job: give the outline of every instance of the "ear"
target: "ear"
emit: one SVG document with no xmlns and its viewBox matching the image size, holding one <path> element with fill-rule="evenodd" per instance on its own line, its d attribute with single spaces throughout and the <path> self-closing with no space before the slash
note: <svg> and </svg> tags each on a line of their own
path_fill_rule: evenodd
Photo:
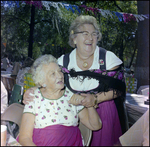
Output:
<svg viewBox="0 0 150 147">
<path fill-rule="evenodd" d="M 74 44 L 76 44 L 76 38 L 73 39 Z"/>
</svg>

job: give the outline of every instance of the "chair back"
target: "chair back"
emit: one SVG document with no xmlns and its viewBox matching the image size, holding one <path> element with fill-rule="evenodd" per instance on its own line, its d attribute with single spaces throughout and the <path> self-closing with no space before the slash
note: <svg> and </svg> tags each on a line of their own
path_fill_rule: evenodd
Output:
<svg viewBox="0 0 150 147">
<path fill-rule="evenodd" d="M 89 146 L 92 136 L 92 130 L 89 129 L 84 125 L 80 122 L 79 124 L 79 128 L 82 135 L 84 141 L 84 145 L 82 146 Z"/>
<path fill-rule="evenodd" d="M 18 104 L 19 103 L 14 103 L 9 106 L 7 108 L 4 112 L 5 113 L 1 114 L 1 120 L 6 121 L 10 121 L 16 123 L 20 128 L 22 116 L 23 115 L 24 105 Z"/>
<path fill-rule="evenodd" d="M 11 105 L 13 103 L 20 103 L 21 104 L 22 103 L 23 95 L 23 87 L 17 84 L 15 84 L 11 93 L 11 95 L 9 99 L 9 105 Z"/>
<path fill-rule="evenodd" d="M 126 92 L 131 93 L 136 93 L 137 89 L 137 79 L 135 78 L 130 77 L 126 77 L 125 79 L 126 83 Z"/>
<path fill-rule="evenodd" d="M 17 129 L 19 129 L 21 124 L 22 114 L 23 116 L 24 105 L 18 104 L 19 103 L 14 103 L 12 104 L 8 107 L 7 108 L 4 112 L 5 113 L 1 114 L 1 121 L 9 122 L 7 124 L 6 122 L 8 131 L 15 139 L 16 137 L 16 132 L 14 132 L 13 128 L 11 126 L 12 122 L 13 123 L 17 124 L 19 128 Z M 16 131 L 18 132 L 17 134 L 18 136 L 19 131 L 20 130 Z"/>
</svg>

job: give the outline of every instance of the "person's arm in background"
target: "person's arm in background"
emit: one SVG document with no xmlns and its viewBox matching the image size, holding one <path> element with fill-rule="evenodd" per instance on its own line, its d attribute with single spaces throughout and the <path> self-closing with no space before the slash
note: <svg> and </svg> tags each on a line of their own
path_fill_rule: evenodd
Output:
<svg viewBox="0 0 150 147">
<path fill-rule="evenodd" d="M 149 108 L 135 123 L 131 126 L 127 132 L 122 135 L 119 139 L 122 146 L 149 146 Z"/>
</svg>

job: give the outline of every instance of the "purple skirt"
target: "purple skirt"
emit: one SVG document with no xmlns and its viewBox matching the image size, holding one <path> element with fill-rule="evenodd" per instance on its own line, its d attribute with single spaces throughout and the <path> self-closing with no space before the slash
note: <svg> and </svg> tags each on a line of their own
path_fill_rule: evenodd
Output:
<svg viewBox="0 0 150 147">
<path fill-rule="evenodd" d="M 91 142 L 91 146 L 113 146 L 119 142 L 119 138 L 122 134 L 121 127 L 117 110 L 114 100 L 110 100 L 99 104 L 99 108 L 97 108 L 97 111 L 101 119 L 102 123 L 102 127 L 101 129 L 97 131 L 93 131 L 92 139 Z"/>
<path fill-rule="evenodd" d="M 79 128 L 76 126 L 70 126 L 56 125 L 52 125 L 54 126 L 50 126 L 40 129 L 34 129 L 33 132 L 33 136 L 32 138 L 34 143 L 38 146 L 83 146 L 82 141 L 81 134 Z M 17 139 L 18 141 L 18 138 Z"/>
</svg>

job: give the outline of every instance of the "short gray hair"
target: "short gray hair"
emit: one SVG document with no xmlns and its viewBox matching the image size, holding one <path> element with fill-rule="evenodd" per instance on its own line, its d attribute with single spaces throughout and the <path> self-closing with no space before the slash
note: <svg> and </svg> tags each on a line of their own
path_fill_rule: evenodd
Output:
<svg viewBox="0 0 150 147">
<path fill-rule="evenodd" d="M 46 77 L 45 73 L 42 69 L 43 65 L 48 65 L 50 63 L 56 63 L 57 65 L 57 59 L 53 56 L 49 54 L 50 55 L 45 54 L 47 55 L 43 55 L 36 59 L 33 64 L 31 68 L 31 71 L 33 80 L 38 87 L 41 87 L 43 82 L 45 81 L 45 77 Z"/>
<path fill-rule="evenodd" d="M 100 41 L 102 37 L 102 35 L 99 28 L 96 18 L 92 16 L 86 15 L 81 15 L 77 17 L 71 24 L 69 30 L 69 35 L 70 33 L 69 38 L 69 42 L 68 42 L 70 46 L 74 48 L 75 46 L 74 42 L 73 41 L 73 40 L 76 36 L 78 34 L 74 34 L 74 33 L 79 31 L 79 27 L 85 24 L 90 24 L 94 26 L 95 30 L 99 33 L 98 37 L 98 41 Z"/>
</svg>

